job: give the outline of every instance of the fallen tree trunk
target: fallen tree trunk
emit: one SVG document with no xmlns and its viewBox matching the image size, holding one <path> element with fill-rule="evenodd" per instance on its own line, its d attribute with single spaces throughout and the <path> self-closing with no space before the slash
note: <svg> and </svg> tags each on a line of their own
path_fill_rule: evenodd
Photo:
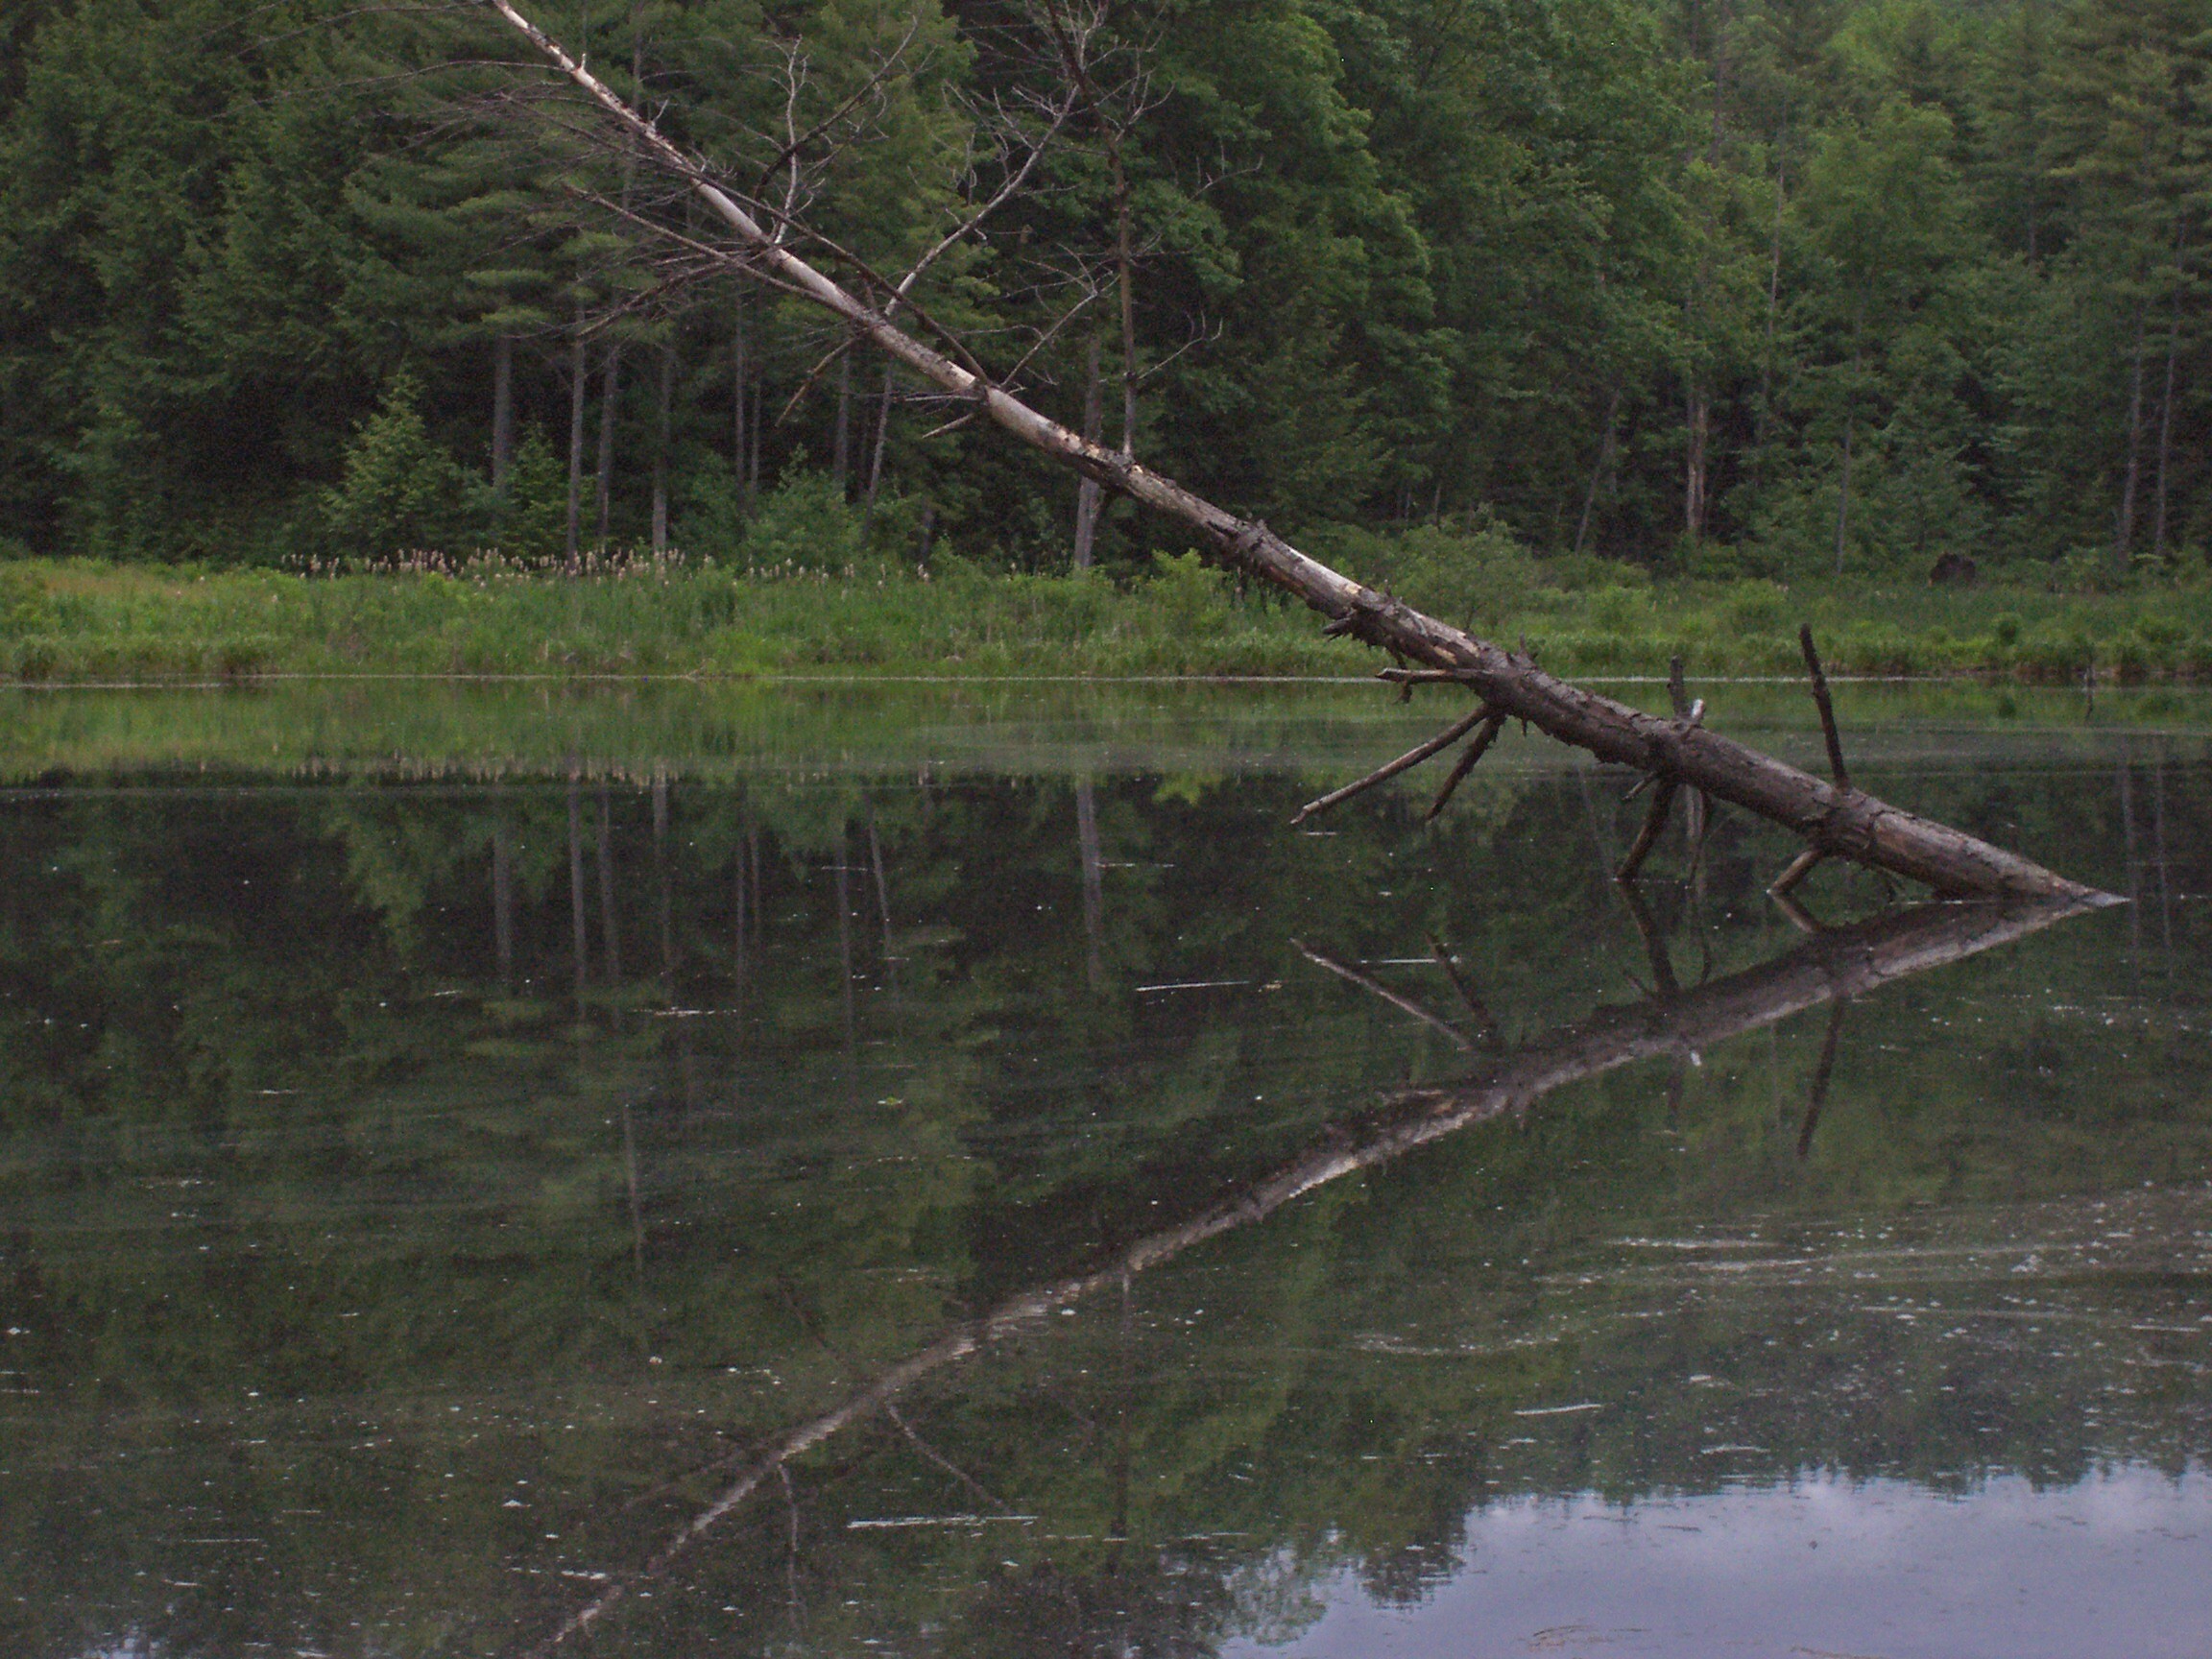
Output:
<svg viewBox="0 0 2212 1659">
<path fill-rule="evenodd" d="M 798 254 L 710 178 L 708 172 L 506 0 L 488 2 L 633 139 L 646 158 L 676 176 L 733 232 L 740 247 L 724 254 L 733 268 L 769 280 L 822 306 L 897 361 L 1035 448 L 1058 458 L 1105 488 L 1193 528 L 1218 562 L 1287 591 L 1331 619 L 1330 628 L 1469 685 L 1493 709 L 1608 761 L 1642 769 L 1677 787 L 1688 785 L 1789 829 L 1821 855 L 1843 858 L 1928 884 L 1941 894 L 2087 899 L 2103 896 L 2018 855 L 1894 806 L 1840 781 L 1824 781 L 1701 726 L 1645 712 L 1546 674 L 1529 659 L 1466 634 L 1318 563 L 1258 521 L 1240 518 L 1119 452 L 1085 439 L 918 338 Z"/>
</svg>

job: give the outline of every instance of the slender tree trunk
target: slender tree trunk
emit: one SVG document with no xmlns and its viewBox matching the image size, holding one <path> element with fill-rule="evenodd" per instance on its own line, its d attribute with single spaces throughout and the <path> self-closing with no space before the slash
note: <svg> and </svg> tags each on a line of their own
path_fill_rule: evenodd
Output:
<svg viewBox="0 0 2212 1659">
<path fill-rule="evenodd" d="M 1693 542 L 1703 539 L 1708 513 L 1711 397 L 1695 374 L 1686 374 L 1685 393 L 1686 438 L 1684 486 L 1684 532 Z M 1707 163 L 1717 173 L 1720 166 L 1725 124 L 1725 99 L 1729 65 L 1726 49 L 1724 6 L 1716 6 L 1711 31 L 1713 87 Z M 1693 312 L 1705 303 L 1711 283 L 1711 243 L 1715 233 L 1714 213 L 1709 204 L 1703 219 L 1707 251 L 1701 256 L 1690 305 Z"/>
<path fill-rule="evenodd" d="M 1610 461 L 1615 442 L 1617 417 L 1623 390 L 1617 385 L 1611 395 L 1605 419 L 1599 451 L 1592 471 L 1578 523 L 1574 550 L 1578 556 L 1584 549 L 1593 518 L 1595 504 L 1605 469 Z"/>
<path fill-rule="evenodd" d="M 2154 492 L 2153 552 L 2162 557 L 2167 545 L 2170 463 L 2181 301 L 2179 285 L 2182 244 L 2176 235 L 2176 288 L 2171 306 L 2161 398 Z"/>
<path fill-rule="evenodd" d="M 1088 475 L 1080 481 L 1075 520 L 1072 563 L 1076 569 L 1089 569 L 1093 565 L 1096 526 L 1102 502 L 1102 487 Z M 1089 340 L 1086 358 L 1086 386 L 1082 421 L 1082 436 L 1089 443 L 1097 444 L 1103 421 L 1102 397 L 1101 345 L 1094 330 Z"/>
<path fill-rule="evenodd" d="M 1839 504 L 1835 540 L 1834 565 L 1836 574 L 1840 575 L 1844 572 L 1848 528 L 1848 513 L 1852 476 L 1855 425 L 1855 400 L 1847 403 L 1846 418 L 1841 448 Z"/>
<path fill-rule="evenodd" d="M 761 478 L 762 411 L 765 400 L 767 374 L 764 365 L 755 371 L 752 398 L 752 414 L 748 425 L 749 453 L 747 458 L 746 492 L 749 500 L 757 499 Z"/>
<path fill-rule="evenodd" d="M 733 471 L 741 504 L 747 495 L 748 470 L 747 392 L 749 373 L 744 299 L 741 287 L 735 294 L 733 303 L 732 373 L 733 399 Z"/>
<path fill-rule="evenodd" d="M 668 492 L 674 390 L 677 374 L 677 341 L 673 330 L 661 349 L 657 398 L 657 423 L 652 488 L 652 548 L 657 555 L 665 551 L 668 543 L 669 500 Z"/>
<path fill-rule="evenodd" d="M 1694 541 L 1702 538 L 1705 529 L 1707 498 L 1707 456 L 1710 428 L 1710 400 L 1702 389 L 1693 384 L 1689 389 L 1686 412 L 1687 430 L 1684 506 L 1686 534 Z"/>
<path fill-rule="evenodd" d="M 2170 322 L 2161 402 L 2154 493 L 2153 552 L 2163 557 L 2167 542 L 2173 405 L 2176 382 L 2178 325 L 2178 309 L 2176 305 L 2176 314 Z"/>
<path fill-rule="evenodd" d="M 567 571 L 572 575 L 579 572 L 581 493 L 585 441 L 588 368 L 583 311 L 580 302 L 571 349 L 570 427 L 569 433 L 565 550 Z"/>
<path fill-rule="evenodd" d="M 1108 147 L 1112 175 L 1116 220 L 1116 251 L 1121 344 L 1122 422 L 1120 452 L 1123 457 L 1133 457 L 1138 416 L 1139 374 L 1134 314 L 1134 250 L 1130 187 L 1126 174 L 1119 132 L 1112 132 Z"/>
<path fill-rule="evenodd" d="M 493 395 L 492 441 L 492 480 L 494 492 L 503 498 L 512 463 L 514 443 L 513 415 L 513 337 L 502 333 L 494 340 Z"/>
<path fill-rule="evenodd" d="M 892 406 L 894 365 L 886 358 L 870 462 L 863 517 L 863 534 L 871 527 L 878 503 L 887 445 L 889 420 Z"/>
<path fill-rule="evenodd" d="M 848 493 L 850 449 L 851 371 L 851 353 L 849 349 L 840 356 L 833 439 L 832 477 L 841 498 Z"/>
<path fill-rule="evenodd" d="M 2130 363 L 2128 441 L 2122 495 L 2118 514 L 2114 546 L 2114 567 L 2118 573 L 2126 573 L 2132 547 L 2140 468 L 2142 423 L 2145 321 L 2146 305 L 2138 303 Z"/>
<path fill-rule="evenodd" d="M 596 488 L 596 541 L 603 551 L 608 544 L 615 438 L 619 402 L 620 372 L 620 345 L 612 341 L 608 345 L 605 360 L 597 450 Z"/>
<path fill-rule="evenodd" d="M 603 554 L 609 546 L 615 434 L 619 412 L 621 346 L 611 334 L 606 354 L 596 469 L 596 542 Z M 634 0 L 630 16 L 632 38 L 632 85 L 641 91 L 643 81 L 643 41 L 640 8 Z M 627 211 L 633 199 L 637 156 L 636 143 L 625 144 L 622 171 L 621 203 Z"/>
<path fill-rule="evenodd" d="M 1863 358 L 1860 335 L 1855 325 L 1850 381 L 1846 389 L 1846 411 L 1841 451 L 1839 504 L 1835 543 L 1835 570 L 1838 575 L 1843 574 L 1846 551 L 1855 428 L 1857 384 Z"/>
<path fill-rule="evenodd" d="M 1778 312 L 1779 278 L 1782 249 L 1782 225 L 1786 200 L 1787 109 L 1776 138 L 1776 165 L 1770 242 L 1758 421 L 1758 440 L 1753 458 L 1756 478 L 1764 479 L 1767 447 L 1771 441 L 1773 422 L 1773 375 Z"/>
</svg>

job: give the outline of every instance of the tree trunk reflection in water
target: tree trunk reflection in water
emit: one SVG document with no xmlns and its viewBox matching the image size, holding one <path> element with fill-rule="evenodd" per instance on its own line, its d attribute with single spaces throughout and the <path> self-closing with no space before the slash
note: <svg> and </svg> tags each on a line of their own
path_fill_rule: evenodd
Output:
<svg viewBox="0 0 2212 1659">
<path fill-rule="evenodd" d="M 1527 1043 L 1512 1055 L 1457 1083 L 1400 1091 L 1355 1123 L 1333 1124 L 1311 1151 L 1188 1218 L 1111 1251 L 1095 1265 L 1015 1295 L 890 1367 L 837 1406 L 783 1433 L 638 1568 L 620 1575 L 531 1650 L 545 1654 L 595 1625 L 637 1585 L 663 1576 L 685 1552 L 797 1456 L 882 1410 L 920 1380 L 1036 1326 L 1055 1310 L 1121 1285 L 1208 1240 L 1260 1221 L 1317 1188 L 1383 1164 L 1476 1124 L 1523 1117 L 1547 1094 L 1642 1060 L 1699 1051 L 1813 1007 L 1865 996 L 1887 983 L 1961 960 L 2095 907 L 2093 903 L 2059 900 L 2028 904 L 1929 904 L 1816 935 L 1765 965 L 1687 991 L 1677 998 L 1599 1008 L 1585 1021 Z"/>
<path fill-rule="evenodd" d="M 2175 969 L 2174 920 L 2166 825 L 2166 746 L 2161 738 L 2153 752 L 2153 842 L 2158 878 L 2163 952 L 2168 977 L 2173 979 Z"/>
<path fill-rule="evenodd" d="M 493 886 L 495 954 L 501 992 L 512 992 L 514 962 L 514 910 L 513 852 L 511 832 L 505 821 L 494 824 L 493 834 Z"/>
<path fill-rule="evenodd" d="M 749 974 L 749 950 L 748 916 L 749 883 L 746 852 L 754 833 L 749 830 L 733 854 L 732 1001 L 729 1106 L 733 1111 L 743 1108 L 743 1070 L 746 1028 L 745 1018 Z"/>
<path fill-rule="evenodd" d="M 588 965 L 587 918 L 582 843 L 580 781 L 572 770 L 569 780 L 566 800 L 575 996 L 580 1011 L 586 999 Z"/>
<path fill-rule="evenodd" d="M 675 952 L 672 924 L 672 908 L 666 846 L 670 813 L 669 783 L 665 768 L 656 763 L 652 777 L 653 849 L 661 965 L 665 996 L 673 1002 L 675 995 Z"/>
<path fill-rule="evenodd" d="M 892 921 L 890 916 L 887 874 L 878 823 L 873 805 L 867 812 L 867 830 L 876 898 L 878 902 L 880 925 L 884 987 L 895 1022 L 900 1011 L 900 1005 Z"/>
<path fill-rule="evenodd" d="M 858 1098 L 856 1020 L 849 876 L 850 850 L 848 829 L 840 825 L 835 848 L 834 893 L 838 926 L 839 977 L 843 1023 L 843 1056 L 848 1100 L 856 1105 Z"/>
<path fill-rule="evenodd" d="M 2133 796 L 2131 757 L 2128 742 L 2123 737 L 2116 770 L 2118 798 L 2122 820 L 2129 930 L 2128 963 L 2131 986 L 2140 990 L 2143 939 L 2140 866 Z"/>
<path fill-rule="evenodd" d="M 1808 1104 L 1796 1144 L 1796 1155 L 1801 1162 L 1809 1157 L 1833 1073 L 1847 999 L 1839 998 L 1832 1003 L 1822 1046 L 1808 1094 Z"/>
<path fill-rule="evenodd" d="M 622 975 L 618 920 L 614 887 L 614 872 L 612 843 L 612 818 L 610 791 L 603 785 L 599 792 L 596 860 L 599 890 L 606 979 L 610 987 L 618 986 Z"/>
<path fill-rule="evenodd" d="M 1075 785 L 1078 849 L 1081 867 L 1082 902 L 1086 943 L 1087 980 L 1091 990 L 1097 993 L 1104 985 L 1103 936 L 1102 854 L 1096 820 L 1094 784 L 1090 775 L 1079 776 Z"/>
<path fill-rule="evenodd" d="M 639 1193 L 638 1159 L 631 1106 L 626 1103 L 621 1107 L 620 1116 L 628 1209 L 632 1232 L 634 1269 L 636 1275 L 641 1282 L 644 1272 L 644 1239 Z"/>
</svg>

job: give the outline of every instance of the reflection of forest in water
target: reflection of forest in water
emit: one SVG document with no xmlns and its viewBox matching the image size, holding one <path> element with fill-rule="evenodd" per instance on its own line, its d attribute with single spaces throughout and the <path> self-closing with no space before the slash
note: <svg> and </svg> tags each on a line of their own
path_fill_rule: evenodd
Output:
<svg viewBox="0 0 2212 1659">
<path fill-rule="evenodd" d="M 2204 1455 L 2208 1103 L 2200 1068 L 2212 784 L 2200 749 L 2141 739 L 2092 762 L 1982 767 L 1868 784 L 2140 901 L 1961 961 L 1700 1047 L 1683 1044 L 1323 1187 L 1244 1227 L 1024 1322 L 774 1471 L 658 1580 L 623 1577 L 784 1434 L 980 1313 L 1238 1194 L 1342 1122 L 1369 1135 L 1420 1092 L 1498 1063 L 1436 941 L 1511 1048 L 1585 1029 L 1600 1004 L 1654 1008 L 1807 948 L 1760 894 L 1783 849 L 1723 816 L 1690 884 L 1671 840 L 1650 891 L 1663 966 L 1603 875 L 1638 813 L 1602 774 L 1498 769 L 1431 832 L 1408 797 L 1288 834 L 1300 779 L 1159 774 L 939 781 L 779 773 L 707 783 L 651 767 L 498 786 L 238 776 L 12 791 L 1 811 L 0 1049 L 4 1551 L 10 1650 L 64 1655 L 136 1631 L 192 1654 L 271 1640 L 344 1652 L 523 1647 L 616 1582 L 632 1591 L 591 1640 L 636 1652 L 891 1642 L 944 1652 L 1211 1652 L 1226 1636 L 1297 1623 L 1302 1585 L 1349 1570 L 1378 1598 L 1414 1599 L 1452 1567 L 1469 1509 L 1530 1494 L 1697 1492 L 1823 1469 L 1966 1489 L 1995 1475 L 2063 1483 L 2106 1461 L 2177 1470 Z M 1838 917 L 1870 909 L 1877 889 L 1823 875 L 1810 902 Z M 1446 1031 L 1312 965 L 1302 945 L 1431 1012 Z"/>
</svg>

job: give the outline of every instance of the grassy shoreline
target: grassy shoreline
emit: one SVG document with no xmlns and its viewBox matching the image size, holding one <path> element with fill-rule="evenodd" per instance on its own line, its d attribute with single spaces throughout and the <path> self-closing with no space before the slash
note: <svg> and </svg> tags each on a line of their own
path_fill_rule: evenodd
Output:
<svg viewBox="0 0 2212 1659">
<path fill-rule="evenodd" d="M 310 576 L 258 569 L 209 570 L 41 560 L 0 565 L 0 675 L 24 683 L 150 684 L 282 676 L 611 678 L 926 678 L 1347 677 L 1371 673 L 1377 658 L 1363 647 L 1321 637 L 1311 613 L 1271 595 L 1248 592 L 1186 558 L 1137 580 L 994 573 L 951 561 L 935 573 L 735 572 L 646 565 L 574 580 L 500 570 Z M 1684 581 L 1562 588 L 1504 580 L 1410 599 L 1503 642 L 1525 643 L 1555 673 L 1591 677 L 1659 676 L 1677 653 L 1696 676 L 1752 678 L 1798 674 L 1796 624 L 1813 623 L 1834 674 L 1883 678 L 1978 676 L 2030 683 L 2212 679 L 2212 590 L 2155 587 L 2101 594 L 2058 594 L 2018 586 L 1939 589 L 1898 585 Z"/>
</svg>

